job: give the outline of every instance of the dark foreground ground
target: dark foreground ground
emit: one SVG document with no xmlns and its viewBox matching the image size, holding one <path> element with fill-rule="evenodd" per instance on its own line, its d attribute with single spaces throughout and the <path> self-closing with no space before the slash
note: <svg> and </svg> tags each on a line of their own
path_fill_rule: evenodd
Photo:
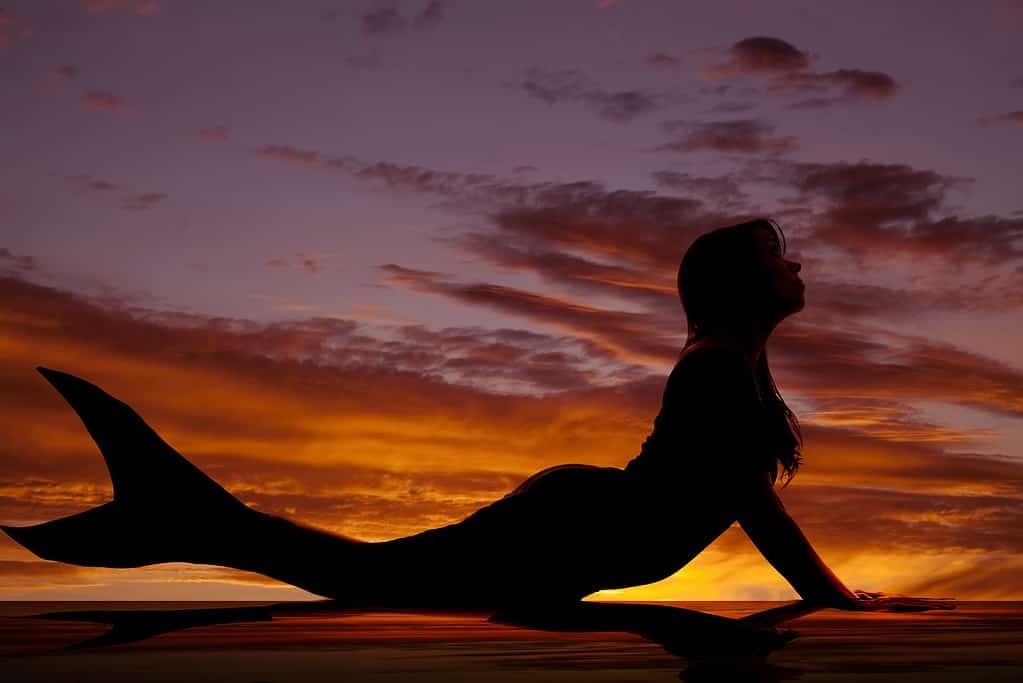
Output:
<svg viewBox="0 0 1023 683">
<path fill-rule="evenodd" d="M 678 679 L 720 681 L 926 681 L 1023 682 L 1023 602 L 961 603 L 957 610 L 911 614 L 848 613 L 825 609 L 785 624 L 799 633 L 797 640 L 766 658 L 688 660 L 668 653 L 658 645 L 633 634 L 540 631 L 489 623 L 484 614 L 315 611 L 300 604 L 267 612 L 264 603 L 11 603 L 0 603 L 0 680 L 5 682 L 38 681 L 66 682 L 173 681 L 276 682 L 331 681 L 503 681 L 673 681 Z M 681 607 L 737 617 L 770 607 L 771 603 L 715 603 L 678 603 Z"/>
</svg>

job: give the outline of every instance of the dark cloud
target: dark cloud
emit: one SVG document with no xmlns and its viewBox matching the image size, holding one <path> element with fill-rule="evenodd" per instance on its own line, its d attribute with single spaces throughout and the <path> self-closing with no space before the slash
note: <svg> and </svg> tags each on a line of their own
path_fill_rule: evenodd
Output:
<svg viewBox="0 0 1023 683">
<path fill-rule="evenodd" d="M 678 152 L 690 152 L 706 150 L 728 153 L 779 155 L 795 150 L 798 139 L 794 136 L 774 136 L 774 127 L 757 119 L 743 119 L 738 120 L 700 123 L 689 123 L 680 121 L 665 123 L 665 128 L 670 131 L 684 130 L 685 134 L 680 139 L 661 146 L 656 149 Z"/>
<path fill-rule="evenodd" d="M 664 98 L 660 95 L 645 93 L 638 90 L 629 90 L 613 92 L 606 91 L 590 81 L 582 72 L 575 70 L 551 71 L 534 67 L 527 70 L 526 75 L 520 86 L 527 95 L 551 105 L 564 101 L 579 102 L 587 105 L 603 118 L 618 123 L 625 123 L 663 106 Z"/>
<path fill-rule="evenodd" d="M 679 59 L 663 52 L 658 52 L 648 55 L 645 60 L 645 63 L 652 66 L 663 68 L 672 68 L 677 67 L 680 63 Z"/>
<path fill-rule="evenodd" d="M 705 76 L 712 79 L 742 76 L 768 77 L 766 94 L 801 98 L 789 106 L 796 109 L 817 108 L 862 101 L 881 101 L 889 99 L 898 93 L 900 86 L 893 77 L 884 72 L 845 68 L 824 72 L 810 71 L 811 62 L 817 59 L 783 40 L 769 37 L 755 37 L 740 41 L 731 47 L 729 61 L 706 69 Z"/>
<path fill-rule="evenodd" d="M 711 67 L 706 74 L 711 77 L 726 77 L 750 74 L 776 74 L 802 70 L 808 68 L 811 62 L 811 56 L 785 41 L 777 38 L 758 36 L 744 39 L 734 44 L 729 51 L 730 61 Z"/>
<path fill-rule="evenodd" d="M 84 93 L 83 97 L 87 108 L 94 111 L 107 111 L 111 112 L 121 110 L 125 106 L 122 98 L 106 91 L 91 91 Z"/>
<path fill-rule="evenodd" d="M 780 162 L 767 162 L 764 168 L 771 170 L 765 178 L 793 187 L 798 194 L 791 201 L 821 208 L 814 218 L 813 239 L 865 258 L 878 252 L 909 257 L 929 256 L 952 264 L 972 262 L 988 265 L 1014 263 L 1023 258 L 1023 221 L 992 216 L 961 217 L 946 215 L 946 195 L 949 190 L 961 187 L 970 181 L 900 164 L 882 164 L 869 162 L 821 164 Z"/>
</svg>

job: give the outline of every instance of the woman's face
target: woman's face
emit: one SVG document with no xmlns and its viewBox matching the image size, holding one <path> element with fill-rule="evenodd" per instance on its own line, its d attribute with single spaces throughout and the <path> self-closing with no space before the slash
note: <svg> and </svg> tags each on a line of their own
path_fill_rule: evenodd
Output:
<svg viewBox="0 0 1023 683">
<path fill-rule="evenodd" d="M 756 254 L 762 266 L 765 279 L 764 283 L 770 299 L 776 306 L 776 312 L 783 317 L 802 310 L 805 304 L 804 296 L 805 286 L 797 274 L 801 267 L 799 263 L 783 258 L 780 242 L 772 231 L 761 228 L 754 229 L 756 244 Z"/>
</svg>

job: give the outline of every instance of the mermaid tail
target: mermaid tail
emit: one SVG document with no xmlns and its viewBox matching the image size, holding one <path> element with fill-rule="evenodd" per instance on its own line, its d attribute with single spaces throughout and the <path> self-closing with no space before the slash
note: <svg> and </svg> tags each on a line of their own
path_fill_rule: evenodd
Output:
<svg viewBox="0 0 1023 683">
<path fill-rule="evenodd" d="M 226 539 L 239 529 L 234 523 L 253 512 L 168 445 L 132 408 L 90 383 L 66 373 L 41 367 L 36 369 L 55 387 L 78 415 L 102 453 L 113 484 L 114 500 L 95 508 L 57 520 L 26 527 L 0 526 L 11 538 L 42 558 L 87 566 L 132 567 L 175 561 L 215 563 Z"/>
</svg>

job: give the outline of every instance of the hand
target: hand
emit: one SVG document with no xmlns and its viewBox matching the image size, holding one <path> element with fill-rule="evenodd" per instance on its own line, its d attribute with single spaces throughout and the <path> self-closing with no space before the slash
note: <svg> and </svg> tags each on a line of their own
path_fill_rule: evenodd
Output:
<svg viewBox="0 0 1023 683">
<path fill-rule="evenodd" d="M 903 612 L 918 612 L 936 610 L 951 610 L 957 606 L 953 598 L 917 598 L 880 592 L 871 592 L 860 590 L 853 590 L 851 599 L 846 599 L 833 606 L 839 609 L 858 611 Z"/>
</svg>

